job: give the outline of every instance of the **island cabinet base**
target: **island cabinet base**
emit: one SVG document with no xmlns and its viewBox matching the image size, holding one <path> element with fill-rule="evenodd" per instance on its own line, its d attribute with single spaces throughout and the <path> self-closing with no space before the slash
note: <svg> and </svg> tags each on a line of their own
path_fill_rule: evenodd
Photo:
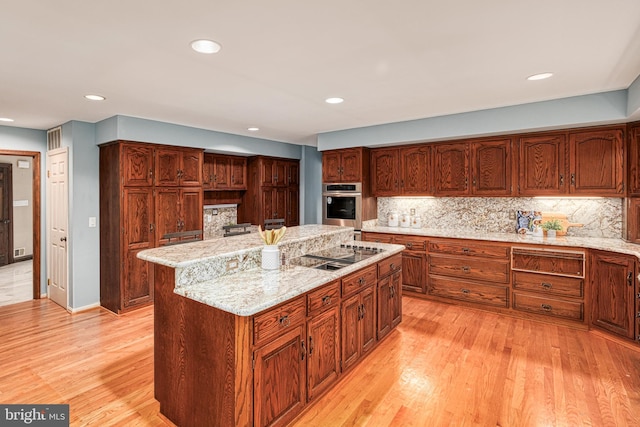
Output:
<svg viewBox="0 0 640 427">
<path fill-rule="evenodd" d="M 237 316 L 174 294 L 175 269 L 155 264 L 154 344 L 154 394 L 160 405 L 160 412 L 179 427 L 200 426 L 253 426 L 253 413 L 252 364 L 250 318 Z"/>
</svg>

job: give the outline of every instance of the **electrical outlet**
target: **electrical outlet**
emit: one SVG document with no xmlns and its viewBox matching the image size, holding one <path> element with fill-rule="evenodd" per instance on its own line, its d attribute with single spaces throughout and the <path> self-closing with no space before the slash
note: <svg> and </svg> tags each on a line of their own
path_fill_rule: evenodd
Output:
<svg viewBox="0 0 640 427">
<path fill-rule="evenodd" d="M 411 208 L 410 211 L 410 215 L 415 215 L 415 208 Z"/>
<path fill-rule="evenodd" d="M 231 270 L 234 270 L 238 268 L 238 261 L 236 260 L 229 260 L 228 262 L 227 260 L 226 268 L 227 272 Z"/>
<path fill-rule="evenodd" d="M 516 219 L 516 212 L 514 210 L 510 210 L 509 213 L 509 219 L 514 220 Z"/>
</svg>

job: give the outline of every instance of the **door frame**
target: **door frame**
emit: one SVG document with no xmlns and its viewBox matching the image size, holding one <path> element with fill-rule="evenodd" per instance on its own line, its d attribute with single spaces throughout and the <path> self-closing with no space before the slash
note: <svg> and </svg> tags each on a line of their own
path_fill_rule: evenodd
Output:
<svg viewBox="0 0 640 427">
<path fill-rule="evenodd" d="M 32 158 L 32 169 L 33 173 L 32 186 L 32 191 L 33 227 L 33 299 L 41 299 L 41 249 L 40 245 L 41 239 L 41 164 L 41 153 L 34 151 L 10 150 L 0 149 L 0 155 L 22 156 Z"/>
</svg>

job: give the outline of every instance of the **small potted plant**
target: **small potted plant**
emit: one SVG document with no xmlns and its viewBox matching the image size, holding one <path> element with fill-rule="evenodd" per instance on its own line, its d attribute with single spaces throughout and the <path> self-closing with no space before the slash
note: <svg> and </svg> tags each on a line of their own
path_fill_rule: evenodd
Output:
<svg viewBox="0 0 640 427">
<path fill-rule="evenodd" d="M 559 220 L 557 219 L 554 219 L 543 222 L 541 226 L 543 230 L 545 230 L 547 234 L 547 237 L 551 238 L 555 238 L 556 236 L 556 232 L 562 230 L 562 226 Z"/>
</svg>

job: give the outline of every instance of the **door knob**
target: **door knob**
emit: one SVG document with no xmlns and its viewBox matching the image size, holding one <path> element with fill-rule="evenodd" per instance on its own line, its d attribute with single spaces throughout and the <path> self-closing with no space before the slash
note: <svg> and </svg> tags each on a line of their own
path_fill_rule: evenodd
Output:
<svg viewBox="0 0 640 427">
<path fill-rule="evenodd" d="M 67 238 L 65 237 L 61 237 L 60 240 L 62 242 L 66 242 L 67 240 Z"/>
</svg>

